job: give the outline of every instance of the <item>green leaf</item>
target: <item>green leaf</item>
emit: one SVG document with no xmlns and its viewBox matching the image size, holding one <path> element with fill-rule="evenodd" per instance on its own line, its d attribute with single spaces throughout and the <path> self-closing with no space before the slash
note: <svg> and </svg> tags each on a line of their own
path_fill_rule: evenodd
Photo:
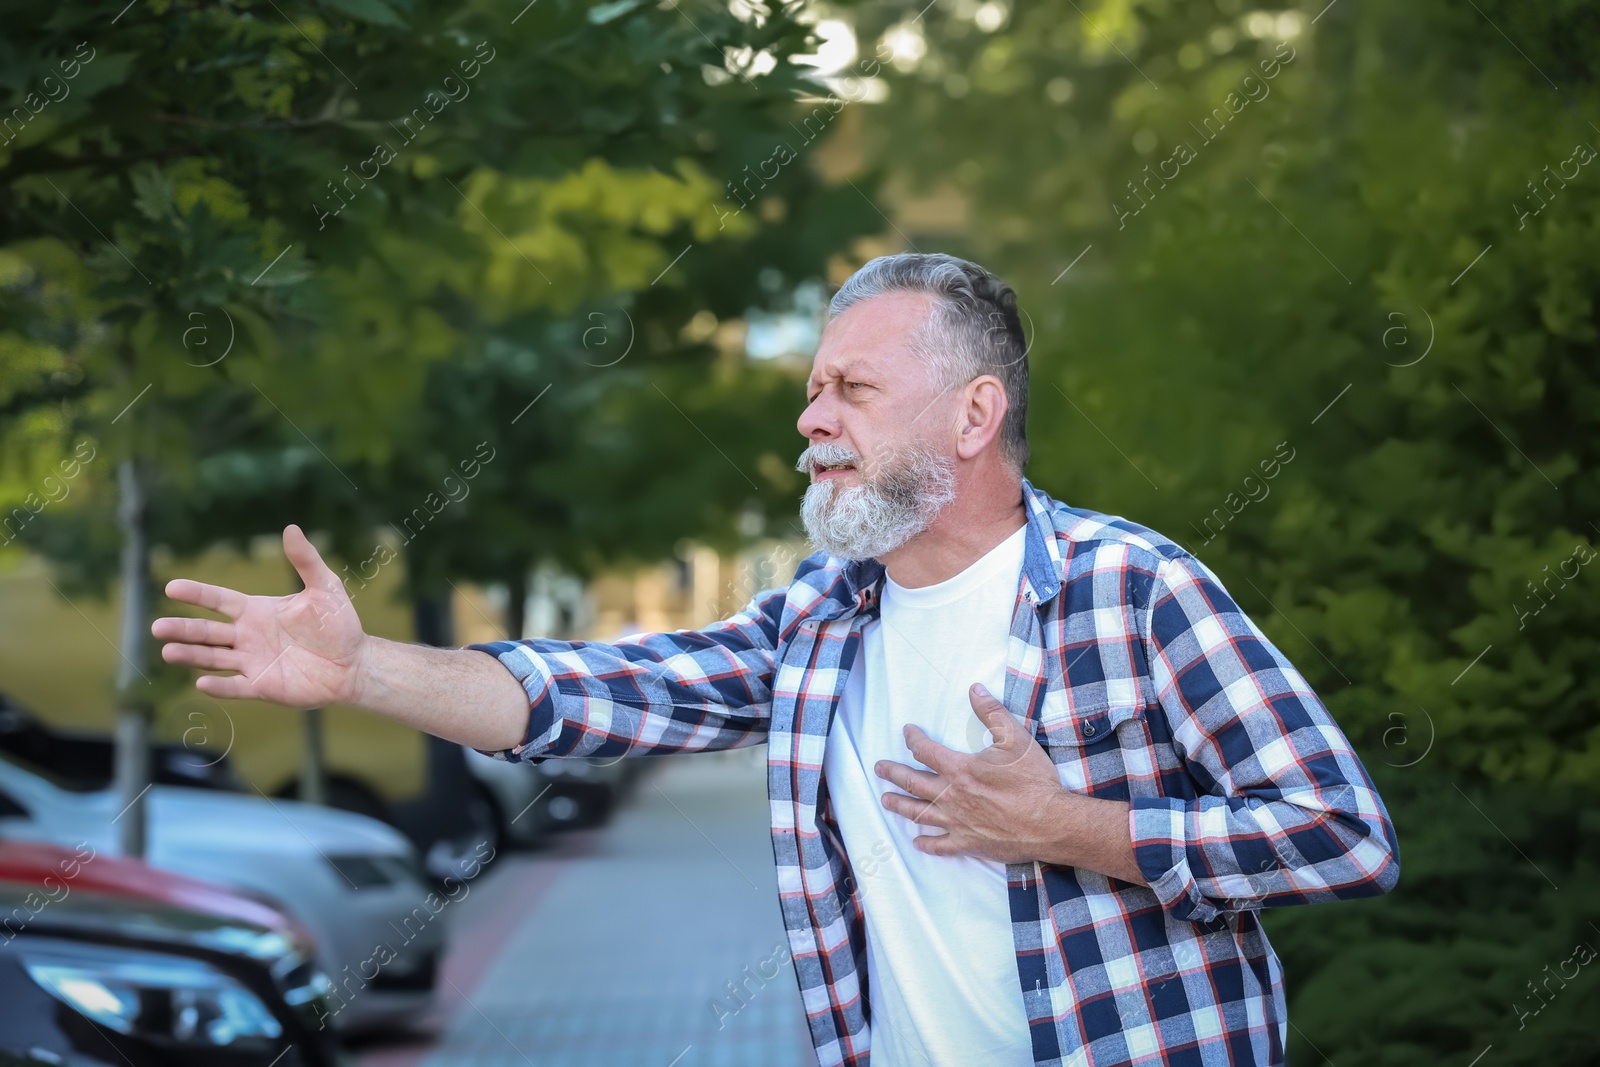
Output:
<svg viewBox="0 0 1600 1067">
<path fill-rule="evenodd" d="M 158 167 L 149 163 L 142 163 L 131 169 L 129 177 L 135 193 L 133 204 L 140 214 L 154 222 L 172 217 L 175 212 L 175 190 L 172 178 Z"/>
</svg>

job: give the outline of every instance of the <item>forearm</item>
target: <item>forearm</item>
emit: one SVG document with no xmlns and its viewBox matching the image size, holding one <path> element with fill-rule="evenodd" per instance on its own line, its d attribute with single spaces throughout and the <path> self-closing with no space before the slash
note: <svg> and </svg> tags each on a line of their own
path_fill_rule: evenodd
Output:
<svg viewBox="0 0 1600 1067">
<path fill-rule="evenodd" d="M 1158 896 L 1181 917 L 1204 921 L 1221 912 L 1356 898 L 1387 892 L 1398 879 L 1397 845 L 1389 819 L 1375 793 L 1363 785 L 1326 788 L 1323 795 L 1279 789 L 1281 799 L 1203 796 L 1189 800 L 1149 796 L 1135 801 L 1131 821 L 1136 856 Z"/>
<path fill-rule="evenodd" d="M 366 636 L 356 672 L 353 704 L 442 738 L 487 751 L 506 749 L 522 744 L 528 727 L 529 698 L 521 683 L 494 657 L 478 650 L 438 648 Z"/>
<path fill-rule="evenodd" d="M 1148 885 L 1135 858 L 1129 823 L 1129 803 L 1093 798 L 1063 789 L 1053 797 L 1051 825 L 1057 829 L 1037 858 L 1042 862 L 1088 869 L 1109 877 L 1139 885 Z"/>
</svg>

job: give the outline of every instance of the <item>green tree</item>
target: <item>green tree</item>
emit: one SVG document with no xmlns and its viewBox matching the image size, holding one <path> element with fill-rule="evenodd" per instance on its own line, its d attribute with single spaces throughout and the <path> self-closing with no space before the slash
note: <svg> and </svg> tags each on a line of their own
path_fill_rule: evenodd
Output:
<svg viewBox="0 0 1600 1067">
<path fill-rule="evenodd" d="M 796 5 L 726 11 L 553 0 L 510 13 L 499 6 L 331 0 L 282 13 L 203 3 L 144 3 L 116 14 L 14 2 L 3 34 L 9 119 L 0 119 L 0 233 L 7 430 L 41 446 L 7 472 L 19 497 L 49 454 L 44 439 L 95 441 L 97 490 L 30 520 L 20 540 L 68 565 L 70 590 L 96 589 L 119 573 L 126 591 L 121 641 L 125 795 L 139 797 L 153 670 L 147 662 L 148 545 L 162 543 L 181 555 L 297 522 L 327 531 L 345 560 L 367 559 L 374 525 L 407 513 L 485 432 L 512 453 L 494 469 L 498 487 L 421 538 L 405 561 L 414 599 L 436 598 L 449 574 L 514 573 L 536 554 L 579 555 L 578 538 L 600 531 L 640 552 L 660 552 L 660 534 L 692 525 L 672 521 L 636 526 L 632 539 L 618 538 L 630 501 L 571 522 L 565 506 L 526 516 L 571 486 L 584 436 L 568 432 L 615 388 L 696 379 L 708 349 L 679 341 L 682 324 L 709 304 L 728 317 L 757 301 L 752 263 L 787 232 L 809 227 L 804 255 L 776 256 L 795 280 L 820 269 L 819 235 L 843 237 L 862 227 L 863 209 L 841 211 L 807 168 L 789 168 L 768 195 L 777 210 L 728 213 L 721 176 L 767 156 L 805 72 L 787 60 L 810 45 Z M 615 308 L 645 331 L 633 359 L 658 370 L 612 374 L 557 336 L 592 307 Z M 642 461 L 673 463 L 677 427 L 659 439 L 637 432 L 609 469 L 640 473 Z M 514 427 L 497 419 L 528 401 L 502 389 L 548 371 L 564 385 Z M 139 852 L 140 807 L 135 803 L 127 851 Z"/>
</svg>

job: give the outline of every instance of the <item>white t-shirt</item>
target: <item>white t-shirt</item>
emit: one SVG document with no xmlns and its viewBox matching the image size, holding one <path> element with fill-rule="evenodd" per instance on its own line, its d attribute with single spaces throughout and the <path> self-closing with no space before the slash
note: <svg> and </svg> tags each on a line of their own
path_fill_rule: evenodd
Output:
<svg viewBox="0 0 1600 1067">
<path fill-rule="evenodd" d="M 968 856 L 934 856 L 920 853 L 911 842 L 922 833 L 943 833 L 883 808 L 880 798 L 885 791 L 904 792 L 873 772 L 876 761 L 885 759 L 928 770 L 908 752 L 902 730 L 907 723 L 917 724 L 935 741 L 962 752 L 978 751 L 992 740 L 972 709 L 967 689 L 979 681 L 995 696 L 1003 694 L 1007 645 L 1024 551 L 1024 526 L 962 572 L 936 585 L 907 589 L 885 576 L 880 617 L 863 626 L 860 656 L 851 671 L 824 750 L 824 778 L 863 905 L 867 940 L 873 1067 L 980 1065 L 984 1067 L 1030 1067 L 1034 1061 L 1016 962 L 1004 864 Z"/>
</svg>

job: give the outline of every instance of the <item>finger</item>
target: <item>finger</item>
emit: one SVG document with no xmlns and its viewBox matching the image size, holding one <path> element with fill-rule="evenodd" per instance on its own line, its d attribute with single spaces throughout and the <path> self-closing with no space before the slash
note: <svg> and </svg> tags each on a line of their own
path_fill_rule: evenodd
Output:
<svg viewBox="0 0 1600 1067">
<path fill-rule="evenodd" d="M 242 654 L 230 648 L 219 648 L 206 645 L 174 643 L 162 645 L 161 656 L 167 663 L 184 664 L 210 670 L 239 670 L 243 660 Z"/>
<path fill-rule="evenodd" d="M 940 856 L 952 856 L 964 854 L 965 850 L 953 841 L 953 835 L 949 833 L 942 834 L 921 834 L 913 839 L 914 847 L 926 854 Z"/>
<path fill-rule="evenodd" d="M 924 765 L 941 774 L 948 773 L 963 755 L 933 740 L 919 727 L 913 724 L 908 724 L 903 731 L 908 748 L 913 756 Z"/>
<path fill-rule="evenodd" d="M 1025 758 L 1032 748 L 1038 747 L 1038 743 L 1004 704 L 993 696 L 980 682 L 971 687 L 969 694 L 975 715 L 988 731 L 992 744 L 982 752 L 984 760 L 991 765 L 1010 766 Z"/>
<path fill-rule="evenodd" d="M 243 699 L 252 696 L 250 680 L 240 673 L 232 675 L 202 675 L 196 679 L 196 688 L 210 695 L 221 698 Z"/>
<path fill-rule="evenodd" d="M 994 744 L 999 745 L 1014 738 L 1020 731 L 1014 717 L 1004 704 L 996 698 L 979 682 L 969 688 L 969 698 L 975 713 L 980 720 L 988 728 L 994 739 Z"/>
<path fill-rule="evenodd" d="M 204 619 L 180 617 L 162 617 L 152 623 L 151 632 L 154 637 L 166 640 L 200 645 L 231 646 L 235 643 L 236 628 L 233 624 Z"/>
<path fill-rule="evenodd" d="M 947 828 L 948 824 L 942 812 L 931 802 L 892 792 L 885 792 L 880 799 L 886 809 L 909 819 L 915 824 Z"/>
<path fill-rule="evenodd" d="M 938 775 L 916 769 L 894 761 L 880 760 L 875 764 L 875 774 L 915 796 L 932 799 L 942 790 Z"/>
<path fill-rule="evenodd" d="M 242 593 L 225 587 L 203 583 L 187 579 L 174 579 L 165 586 L 165 595 L 172 600 L 202 607 L 221 613 L 231 619 L 237 619 L 245 610 L 248 598 Z"/>
<path fill-rule="evenodd" d="M 342 589 L 342 585 L 337 577 L 326 564 L 304 533 L 296 524 L 290 524 L 284 529 L 283 542 L 285 554 L 307 588 L 328 592 Z"/>
</svg>

